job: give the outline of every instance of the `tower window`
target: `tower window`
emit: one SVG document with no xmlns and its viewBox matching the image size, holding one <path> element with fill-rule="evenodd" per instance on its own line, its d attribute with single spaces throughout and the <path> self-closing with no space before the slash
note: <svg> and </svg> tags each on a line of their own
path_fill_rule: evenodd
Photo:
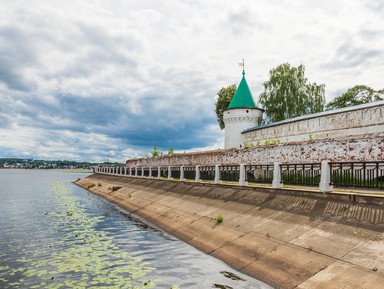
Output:
<svg viewBox="0 0 384 289">
<path fill-rule="evenodd" d="M 246 113 L 250 112 L 248 111 L 250 110 L 246 110 Z"/>
</svg>

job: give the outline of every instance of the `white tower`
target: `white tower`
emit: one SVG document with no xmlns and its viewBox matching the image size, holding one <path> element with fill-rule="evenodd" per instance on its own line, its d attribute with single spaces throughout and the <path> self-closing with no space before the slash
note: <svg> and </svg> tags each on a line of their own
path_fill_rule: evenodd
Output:
<svg viewBox="0 0 384 289">
<path fill-rule="evenodd" d="M 258 126 L 258 122 L 262 115 L 264 111 L 263 109 L 257 108 L 254 101 L 245 78 L 245 73 L 243 68 L 243 76 L 234 96 L 233 97 L 227 111 L 225 111 L 223 115 L 223 119 L 225 126 L 225 142 L 224 147 L 225 149 L 242 147 L 244 143 L 242 132 L 253 127 Z"/>
</svg>

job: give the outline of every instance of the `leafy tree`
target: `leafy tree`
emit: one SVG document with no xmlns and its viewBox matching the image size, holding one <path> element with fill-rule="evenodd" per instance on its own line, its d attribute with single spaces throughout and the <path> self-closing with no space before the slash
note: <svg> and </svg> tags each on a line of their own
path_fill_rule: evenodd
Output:
<svg viewBox="0 0 384 289">
<path fill-rule="evenodd" d="M 227 87 L 223 87 L 217 94 L 217 100 L 215 106 L 215 111 L 217 116 L 217 120 L 219 124 L 222 130 L 225 126 L 223 119 L 223 115 L 224 111 L 226 111 L 235 93 L 237 88 L 236 84 Z"/>
<path fill-rule="evenodd" d="M 171 146 L 171 148 L 169 148 L 168 153 L 168 155 L 173 155 L 174 154 L 174 150 Z"/>
<path fill-rule="evenodd" d="M 383 100 L 384 90 L 375 91 L 375 90 L 367 86 L 363 85 L 356 85 L 351 88 L 349 88 L 346 92 L 339 96 L 334 98 L 332 101 L 327 104 L 326 109 L 330 110 L 352 106 L 362 104 L 368 103 L 376 101 Z"/>
<path fill-rule="evenodd" d="M 156 145 L 154 145 L 152 153 L 152 157 L 160 156 L 159 155 L 158 149 Z"/>
<path fill-rule="evenodd" d="M 263 83 L 264 91 L 259 98 L 259 103 L 265 108 L 264 122 L 266 123 L 279 121 L 294 117 L 323 111 L 324 109 L 325 98 L 324 94 L 325 84 L 308 83 L 307 79 L 304 74 L 305 70 L 304 64 L 297 67 L 291 67 L 289 63 L 284 63 L 269 71 L 269 80 Z"/>
</svg>

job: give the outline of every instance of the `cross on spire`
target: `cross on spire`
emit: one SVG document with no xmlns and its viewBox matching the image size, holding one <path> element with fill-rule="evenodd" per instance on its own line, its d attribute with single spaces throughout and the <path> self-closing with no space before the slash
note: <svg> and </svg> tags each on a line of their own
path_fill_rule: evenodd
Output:
<svg viewBox="0 0 384 289">
<path fill-rule="evenodd" d="M 244 77 L 245 73 L 245 64 L 244 59 L 243 59 L 242 63 L 238 63 L 240 64 L 238 65 L 243 67 L 243 72 L 242 73 Z"/>
</svg>

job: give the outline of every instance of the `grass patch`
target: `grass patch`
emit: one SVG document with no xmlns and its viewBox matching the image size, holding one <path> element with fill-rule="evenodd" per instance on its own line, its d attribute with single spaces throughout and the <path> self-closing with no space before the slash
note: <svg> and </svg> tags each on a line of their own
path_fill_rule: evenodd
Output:
<svg viewBox="0 0 384 289">
<path fill-rule="evenodd" d="M 222 215 L 220 214 L 216 217 L 216 221 L 219 223 L 222 223 L 224 219 Z"/>
<path fill-rule="evenodd" d="M 87 187 L 87 189 L 89 189 L 95 186 L 95 184 L 91 183 L 93 184 L 88 184 Z"/>
</svg>

